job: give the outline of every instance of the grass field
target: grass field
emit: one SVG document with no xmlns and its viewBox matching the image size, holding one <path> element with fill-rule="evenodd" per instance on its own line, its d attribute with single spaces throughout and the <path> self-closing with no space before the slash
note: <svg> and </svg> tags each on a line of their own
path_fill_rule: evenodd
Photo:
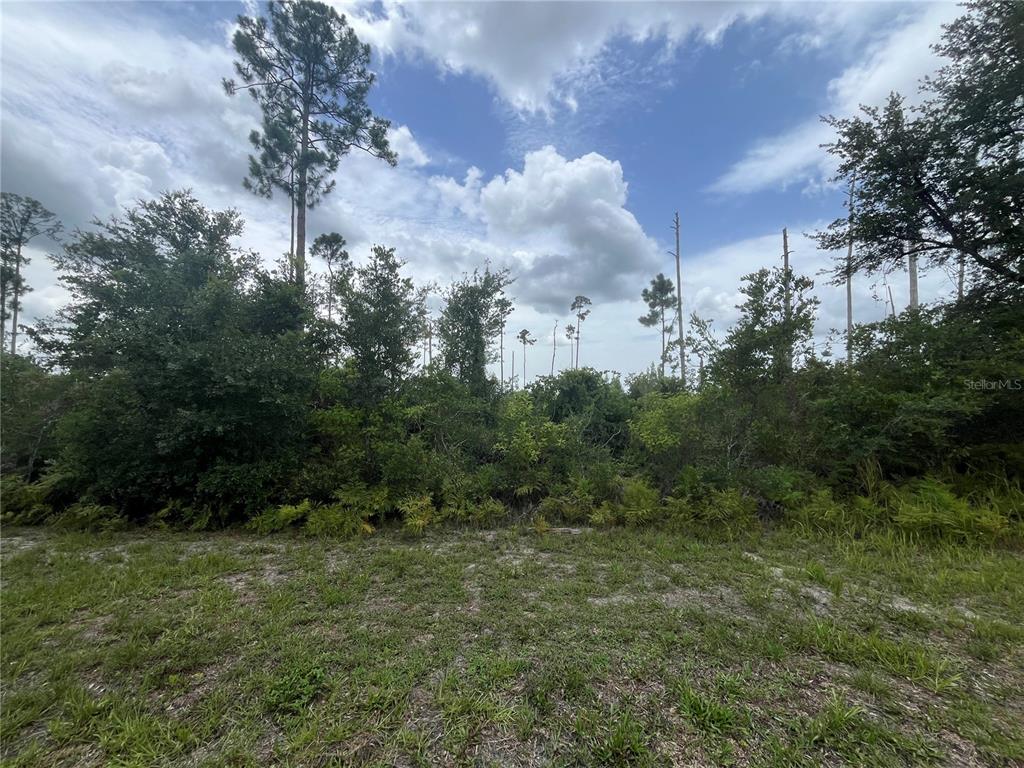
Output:
<svg viewBox="0 0 1024 768">
<path fill-rule="evenodd" d="M 336 542 L 294 537 L 153 533 L 90 535 L 8 528 L 2 539 L 2 750 L 4 765 L 718 765 L 1014 765 L 1024 760 L 1024 556 L 1012 551 L 901 546 L 889 540 L 839 541 L 778 531 L 740 542 L 710 542 L 683 535 L 628 530 L 437 532 L 418 540 L 387 532 L 360 541 Z"/>
</svg>

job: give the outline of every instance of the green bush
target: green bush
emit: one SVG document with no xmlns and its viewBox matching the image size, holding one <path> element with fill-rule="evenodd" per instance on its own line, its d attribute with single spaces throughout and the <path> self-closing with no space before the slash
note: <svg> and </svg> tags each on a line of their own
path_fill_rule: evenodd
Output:
<svg viewBox="0 0 1024 768">
<path fill-rule="evenodd" d="M 371 487 L 361 483 L 352 483 L 335 492 L 335 504 L 315 505 L 309 510 L 303 530 L 308 534 L 321 537 L 350 538 L 372 534 L 375 529 L 369 520 L 375 517 L 382 519 L 385 513 L 391 509 L 386 488 L 378 486 Z"/>
<path fill-rule="evenodd" d="M 735 489 L 712 491 L 695 510 L 695 520 L 711 525 L 719 524 L 729 526 L 737 525 L 752 526 L 756 521 L 756 514 L 757 504 L 755 500 Z"/>
<path fill-rule="evenodd" d="M 56 527 L 82 531 L 111 531 L 124 530 L 128 524 L 126 519 L 113 506 L 90 503 L 80 502 L 71 505 L 54 517 L 51 522 Z"/>
<path fill-rule="evenodd" d="M 794 509 L 806 501 L 817 484 L 810 473 L 792 468 L 773 465 L 750 470 L 741 476 L 741 486 L 752 495 L 772 504 L 776 504 L 786 509 Z"/>
<path fill-rule="evenodd" d="M 625 478 L 622 482 L 622 500 L 619 508 L 622 519 L 628 525 L 637 526 L 651 523 L 661 516 L 662 509 L 660 495 L 658 491 L 639 478 Z"/>
<path fill-rule="evenodd" d="M 858 515 L 870 518 L 869 509 L 874 506 L 870 500 L 863 497 L 857 497 L 856 507 L 839 503 L 829 489 L 820 489 L 810 495 L 794 509 L 787 511 L 787 519 L 819 530 L 863 530 L 864 524 L 857 520 Z"/>
<path fill-rule="evenodd" d="M 933 478 L 920 478 L 896 490 L 890 496 L 889 503 L 894 524 L 907 532 L 925 537 L 946 538 L 961 541 L 992 540 L 1007 528 L 1008 519 L 993 507 L 981 505 L 973 506 L 965 500 L 955 496 L 948 485 Z"/>
<path fill-rule="evenodd" d="M 269 508 L 259 515 L 250 520 L 247 525 L 247 529 L 262 535 L 277 532 L 307 520 L 315 506 L 309 499 L 305 499 L 298 504 L 294 505 L 283 505 Z"/>
<path fill-rule="evenodd" d="M 436 517 L 436 512 L 432 497 L 428 494 L 409 495 L 398 504 L 398 508 L 402 515 L 403 527 L 406 532 L 420 536 Z"/>
<path fill-rule="evenodd" d="M 652 523 L 663 516 L 663 509 L 659 492 L 641 478 L 620 478 L 617 499 L 604 502 L 590 512 L 588 519 L 594 525 L 599 526 L 622 525 L 639 526 Z"/>
<path fill-rule="evenodd" d="M 21 476 L 10 475 L 0 478 L 0 522 L 11 525 L 40 525 L 53 515 L 53 508 L 46 502 L 46 488 L 38 483 L 28 483 Z"/>
<path fill-rule="evenodd" d="M 369 515 L 361 509 L 346 504 L 338 503 L 329 505 L 320 505 L 311 509 L 304 527 L 305 532 L 314 536 L 348 539 L 373 534 L 374 528 L 368 521 Z"/>
</svg>

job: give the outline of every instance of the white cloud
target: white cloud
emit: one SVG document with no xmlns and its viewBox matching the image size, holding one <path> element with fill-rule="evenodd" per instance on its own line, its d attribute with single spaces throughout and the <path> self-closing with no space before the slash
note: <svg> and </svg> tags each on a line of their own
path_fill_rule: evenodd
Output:
<svg viewBox="0 0 1024 768">
<path fill-rule="evenodd" d="M 408 126 L 402 125 L 390 130 L 388 138 L 392 149 L 398 154 L 399 162 L 416 167 L 421 167 L 430 163 L 431 159 L 417 142 Z"/>
<path fill-rule="evenodd" d="M 569 161 L 549 146 L 525 155 L 523 171 L 507 170 L 503 176 L 492 179 L 480 192 L 480 202 L 489 233 L 497 240 L 517 243 L 533 252 L 522 278 L 525 290 L 535 303 L 552 309 L 568 302 L 577 292 L 598 300 L 615 300 L 631 294 L 634 284 L 657 265 L 658 245 L 648 237 L 626 205 L 627 189 L 621 165 L 594 152 Z"/>
<path fill-rule="evenodd" d="M 2 154 L 4 188 L 39 198 L 71 227 L 107 216 L 136 198 L 188 186 L 211 208 L 237 207 L 247 224 L 241 245 L 259 250 L 269 262 L 288 248 L 287 202 L 253 197 L 241 188 L 249 149 L 246 137 L 259 118 L 250 99 L 226 97 L 220 89 L 219 78 L 232 72 L 227 35 L 192 41 L 166 28 L 140 5 L 99 12 L 92 5 L 15 4 L 4 7 Z M 529 327 L 542 340 L 531 354 L 530 374 L 548 370 L 551 323 L 568 321 L 568 303 L 577 292 L 592 296 L 596 307 L 584 330 L 583 363 L 624 371 L 643 369 L 655 357 L 656 339 L 638 324 L 640 287 L 659 269 L 672 274 L 670 261 L 629 210 L 627 174 L 617 161 L 593 152 L 561 153 L 550 147 L 517 155 L 512 168 L 491 178 L 471 166 L 461 180 L 431 173 L 431 155 L 443 154 L 443 148 L 423 149 L 410 126 L 400 124 L 390 134 L 401 157 L 397 169 L 360 153 L 342 160 L 337 190 L 310 214 L 310 237 L 331 229 L 343 233 L 356 260 L 363 258 L 374 241 L 395 246 L 419 282 L 446 281 L 485 262 L 510 269 L 518 279 L 511 289 L 519 304 L 509 327 Z M 433 59 L 425 44 L 442 50 L 444 19 L 463 25 L 444 67 L 488 76 L 503 95 L 525 107 L 590 93 L 587 78 L 608 76 L 595 62 L 611 34 L 677 40 L 693 31 L 710 39 L 739 17 L 749 18 L 762 10 L 711 4 L 697 6 L 613 5 L 517 6 L 501 2 L 492 10 L 476 5 L 415 5 L 401 11 L 390 5 L 373 29 L 399 47 L 408 46 Z M 722 324 L 730 319 L 739 276 L 778 254 L 768 235 L 684 260 L 686 301 Z M 39 249 L 27 274 L 35 290 L 26 297 L 26 321 L 48 314 L 67 299 Z M 836 83 L 836 95 L 864 88 L 851 77 Z M 521 23 L 507 23 L 523 11 Z"/>
<path fill-rule="evenodd" d="M 912 11 L 889 26 L 868 45 L 863 57 L 830 82 L 823 113 L 844 117 L 856 113 L 862 105 L 880 105 L 891 91 L 898 91 L 914 103 L 920 79 L 934 71 L 940 61 L 929 46 L 939 37 L 942 24 L 950 22 L 961 12 L 959 6 L 949 3 L 913 6 Z M 770 188 L 784 188 L 792 184 L 819 185 L 834 172 L 834 160 L 819 147 L 833 139 L 833 131 L 816 115 L 804 119 L 782 134 L 761 139 L 748 150 L 745 155 L 712 184 L 711 191 L 721 194 L 743 194 Z"/>
<path fill-rule="evenodd" d="M 453 2 L 403 3 L 387 0 L 382 3 L 358 2 L 344 7 L 354 28 L 377 52 L 428 59 L 444 72 L 477 75 L 490 83 L 503 101 L 522 113 L 547 112 L 558 105 L 575 112 L 584 94 L 618 71 L 622 61 L 608 55 L 611 42 L 622 40 L 634 42 L 659 41 L 668 52 L 689 40 L 716 45 L 734 24 L 764 19 L 783 19 L 801 26 L 788 43 L 798 49 L 835 43 L 837 37 L 845 37 L 845 44 L 856 44 L 869 21 L 888 11 L 882 3 L 728 2 L 535 2 Z M 664 66 L 647 74 L 664 79 Z"/>
</svg>

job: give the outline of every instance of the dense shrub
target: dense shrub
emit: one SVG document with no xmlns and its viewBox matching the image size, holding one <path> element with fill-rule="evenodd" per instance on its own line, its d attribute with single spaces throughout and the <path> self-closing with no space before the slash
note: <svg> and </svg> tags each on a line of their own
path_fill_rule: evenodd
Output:
<svg viewBox="0 0 1024 768">
<path fill-rule="evenodd" d="M 966 541 L 995 539 L 1007 526 L 1009 520 L 998 510 L 986 505 L 973 505 L 955 496 L 947 485 L 932 478 L 920 478 L 912 481 L 902 488 L 896 489 L 888 500 L 893 523 L 905 531 L 918 535 Z"/>
</svg>

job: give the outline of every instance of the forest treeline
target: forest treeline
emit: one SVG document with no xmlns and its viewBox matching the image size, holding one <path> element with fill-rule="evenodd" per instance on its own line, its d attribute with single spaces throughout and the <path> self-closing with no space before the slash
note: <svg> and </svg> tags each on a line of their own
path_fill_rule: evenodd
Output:
<svg viewBox="0 0 1024 768">
<path fill-rule="evenodd" d="M 102 528 L 141 523 L 202 528 L 242 524 L 263 532 L 299 525 L 316 534 L 357 535 L 392 519 L 414 532 L 448 520 L 484 524 L 514 518 L 600 525 L 685 524 L 737 529 L 776 519 L 851 533 L 892 526 L 913 536 L 977 540 L 1019 536 L 1024 525 L 1024 95 L 1024 4 L 972 2 L 935 47 L 946 61 L 913 107 L 897 96 L 852 118 L 832 118 L 838 182 L 850 189 L 849 209 L 817 237 L 822 247 L 841 253 L 830 279 L 838 283 L 915 266 L 950 272 L 957 287 L 947 301 L 915 307 L 835 335 L 836 359 L 816 348 L 813 335 L 818 304 L 812 279 L 779 266 L 743 276 L 738 322 L 718 335 L 708 319 L 692 316 L 681 340 L 672 280 L 660 275 L 636 290 L 651 310 L 639 322 L 661 330 L 660 358 L 648 371 L 624 379 L 580 364 L 515 388 L 509 351 L 533 345 L 532 331 L 505 328 L 513 305 L 514 275 L 484 266 L 445 287 L 438 317 L 427 313 L 425 287 L 415 285 L 395 249 L 377 245 L 354 262 L 340 233 L 321 233 L 307 248 L 327 272 L 308 270 L 305 211 L 330 192 L 340 156 L 357 147 L 393 164 L 386 123 L 367 108 L 369 51 L 334 10 L 313 2 L 274 3 L 268 19 L 242 18 L 235 40 L 238 81 L 224 83 L 230 94 L 249 90 L 263 109 L 246 187 L 260 195 L 282 194 L 293 208 L 293 248 L 275 269 L 235 244 L 243 223 L 234 211 L 211 211 L 187 191 L 168 193 L 66 237 L 53 262 L 72 299 L 55 316 L 24 330 L 16 317 L 25 291 L 23 250 L 33 238 L 59 232 L 53 216 L 36 200 L 3 193 L 2 521 Z M 574 361 L 586 361 L 581 325 L 595 308 L 585 296 L 566 297 Z M 19 330 L 32 336 L 32 354 L 17 354 Z"/>
</svg>

